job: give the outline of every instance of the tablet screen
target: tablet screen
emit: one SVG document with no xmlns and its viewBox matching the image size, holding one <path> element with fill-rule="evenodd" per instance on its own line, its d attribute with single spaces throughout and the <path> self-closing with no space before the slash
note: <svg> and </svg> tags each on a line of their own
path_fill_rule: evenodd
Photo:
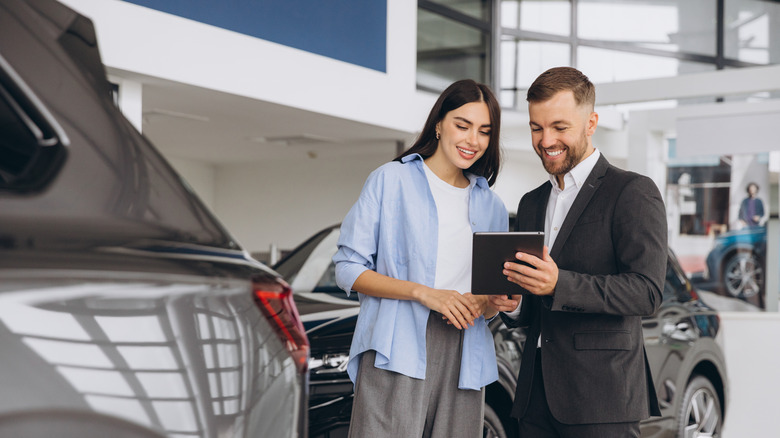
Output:
<svg viewBox="0 0 780 438">
<path fill-rule="evenodd" d="M 544 232 L 478 232 L 473 234 L 472 271 L 472 294 L 529 294 L 526 290 L 518 285 L 509 281 L 503 273 L 503 264 L 508 261 L 518 262 L 514 255 L 518 252 L 523 252 L 542 258 L 544 242 Z"/>
</svg>

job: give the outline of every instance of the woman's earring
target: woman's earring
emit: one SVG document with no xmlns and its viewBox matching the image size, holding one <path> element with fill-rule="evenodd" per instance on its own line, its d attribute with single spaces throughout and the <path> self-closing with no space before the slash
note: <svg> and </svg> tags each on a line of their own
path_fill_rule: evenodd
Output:
<svg viewBox="0 0 780 438">
<path fill-rule="evenodd" d="M 436 139 L 439 140 L 440 138 L 440 134 L 437 130 L 436 135 Z"/>
</svg>

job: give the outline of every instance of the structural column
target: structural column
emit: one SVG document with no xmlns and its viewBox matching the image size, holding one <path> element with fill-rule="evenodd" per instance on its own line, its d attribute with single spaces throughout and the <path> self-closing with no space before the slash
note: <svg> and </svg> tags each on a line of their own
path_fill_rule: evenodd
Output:
<svg viewBox="0 0 780 438">
<path fill-rule="evenodd" d="M 139 132 L 142 132 L 142 121 L 143 117 L 142 106 L 142 85 L 140 82 L 110 77 L 111 82 L 118 85 L 118 92 L 117 103 L 124 116 L 134 125 Z"/>
</svg>

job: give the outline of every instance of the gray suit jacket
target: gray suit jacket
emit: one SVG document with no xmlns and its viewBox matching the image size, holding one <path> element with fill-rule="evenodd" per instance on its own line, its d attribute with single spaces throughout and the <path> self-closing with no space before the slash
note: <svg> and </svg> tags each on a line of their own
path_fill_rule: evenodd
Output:
<svg viewBox="0 0 780 438">
<path fill-rule="evenodd" d="M 526 413 L 534 370 L 537 340 L 541 332 L 542 370 L 547 400 L 554 418 L 566 424 L 608 423 L 638 421 L 660 413 L 657 399 L 644 347 L 641 317 L 655 313 L 661 303 L 667 260 L 667 229 L 664 203 L 654 182 L 647 177 L 613 167 L 602 155 L 579 193 L 564 222 L 551 251 L 551 256 L 560 269 L 558 281 L 553 297 L 524 296 L 522 309 L 516 321 L 502 314 L 502 319 L 510 326 L 528 328 L 512 415 L 521 419 Z M 547 204 L 552 186 L 549 181 L 523 197 L 519 205 L 515 229 L 521 231 L 543 230 Z"/>
</svg>

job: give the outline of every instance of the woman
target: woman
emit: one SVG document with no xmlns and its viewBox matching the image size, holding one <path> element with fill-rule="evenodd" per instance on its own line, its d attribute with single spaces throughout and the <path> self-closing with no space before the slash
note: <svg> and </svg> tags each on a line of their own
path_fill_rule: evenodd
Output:
<svg viewBox="0 0 780 438">
<path fill-rule="evenodd" d="M 485 296 L 470 295 L 472 233 L 478 231 L 506 231 L 509 217 L 503 202 L 489 188 L 496 180 L 500 162 L 500 107 L 489 87 L 470 80 L 461 80 L 448 87 L 436 101 L 417 141 L 408 151 L 374 171 L 367 179 L 360 196 L 343 221 L 335 259 L 337 283 L 345 292 L 359 291 L 360 311 L 351 347 L 348 372 L 356 387 L 349 437 L 478 437 L 482 434 L 484 386 L 498 379 L 493 340 L 485 319 L 496 315 Z"/>
</svg>

